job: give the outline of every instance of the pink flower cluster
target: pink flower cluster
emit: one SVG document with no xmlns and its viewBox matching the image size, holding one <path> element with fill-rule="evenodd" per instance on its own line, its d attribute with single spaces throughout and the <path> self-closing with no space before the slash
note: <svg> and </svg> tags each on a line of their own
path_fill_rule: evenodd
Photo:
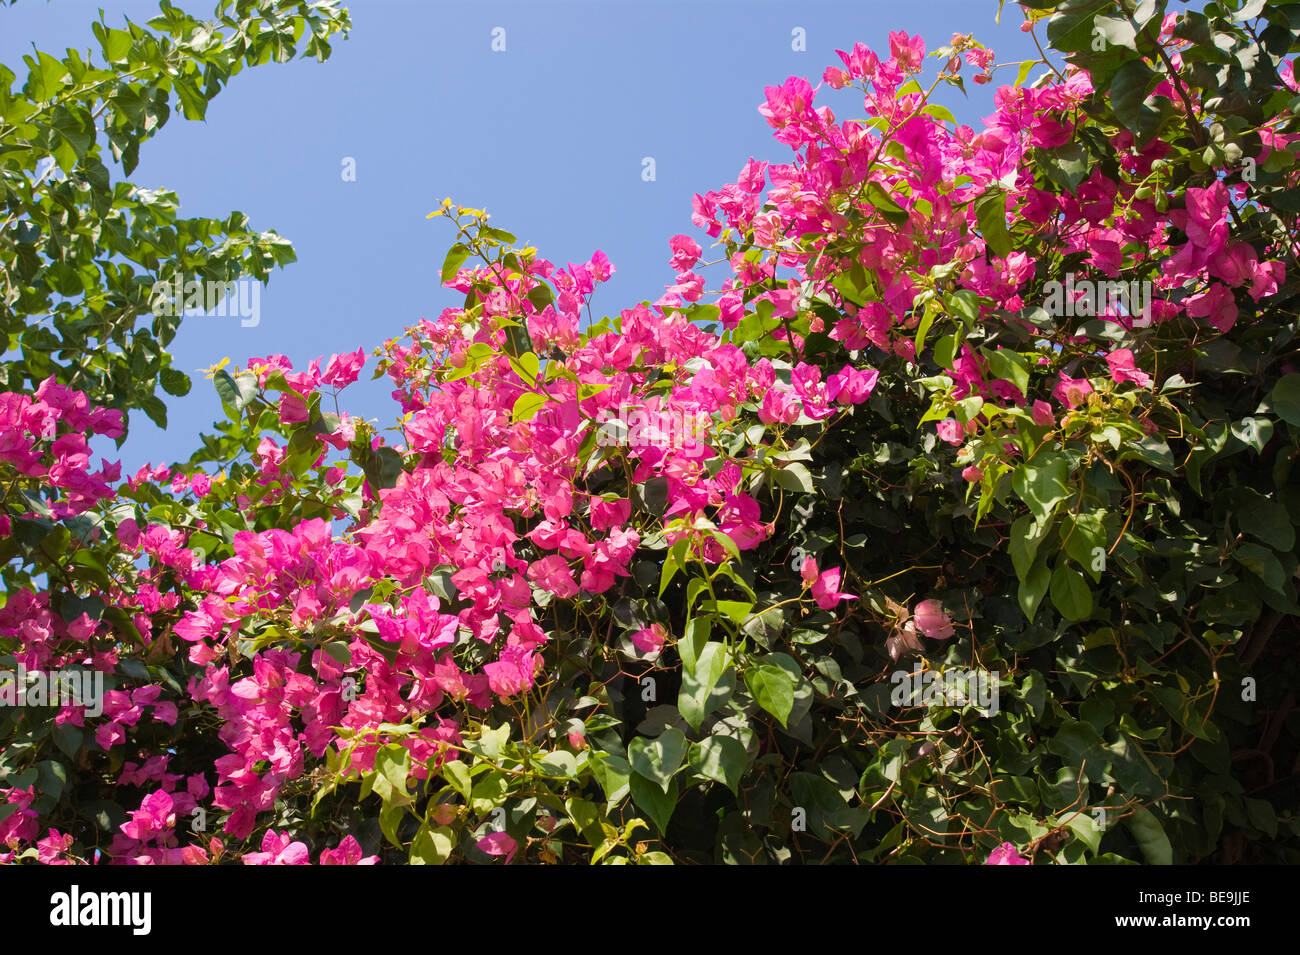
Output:
<svg viewBox="0 0 1300 955">
<path fill-rule="evenodd" d="M 123 414 L 117 409 L 92 408 L 85 394 L 60 385 L 51 377 L 42 382 L 33 396 L 8 392 L 0 393 L 0 462 L 12 465 L 19 474 L 40 480 L 46 488 L 64 493 L 49 506 L 58 518 L 81 514 L 99 502 L 111 498 L 115 492 L 110 485 L 120 479 L 120 464 L 102 461 L 99 471 L 90 470 L 91 454 L 86 436 L 87 432 L 115 438 L 123 434 Z M 7 517 L 1 532 L 8 535 Z"/>
</svg>

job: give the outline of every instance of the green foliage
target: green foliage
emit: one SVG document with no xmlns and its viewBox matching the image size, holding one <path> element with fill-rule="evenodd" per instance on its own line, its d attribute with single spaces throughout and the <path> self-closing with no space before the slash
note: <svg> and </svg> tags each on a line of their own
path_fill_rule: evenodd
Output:
<svg viewBox="0 0 1300 955">
<path fill-rule="evenodd" d="M 167 350 L 183 317 L 161 307 L 154 287 L 169 288 L 175 279 L 230 282 L 246 277 L 266 282 L 271 269 L 294 261 L 292 246 L 276 233 L 252 231 L 248 217 L 235 211 L 225 218 L 181 218 L 175 193 L 142 187 L 114 175 L 114 164 L 128 177 L 137 165 L 140 148 L 178 111 L 187 119 L 201 120 L 209 103 L 242 68 L 304 55 L 323 60 L 330 54 L 330 37 L 350 29 L 348 14 L 333 2 L 310 3 L 305 0 L 222 0 L 210 21 L 198 20 L 163 0 L 160 14 L 145 25 L 127 22 L 124 30 L 93 23 L 96 48 L 87 59 L 71 48 L 61 59 L 39 50 L 25 57 L 26 78 L 0 65 L 0 332 L 17 359 L 5 361 L 0 388 L 21 393 L 50 376 L 89 395 L 92 401 L 129 412 L 139 410 L 164 427 L 167 413 L 156 389 L 183 396 L 189 379 L 172 366 Z"/>
</svg>

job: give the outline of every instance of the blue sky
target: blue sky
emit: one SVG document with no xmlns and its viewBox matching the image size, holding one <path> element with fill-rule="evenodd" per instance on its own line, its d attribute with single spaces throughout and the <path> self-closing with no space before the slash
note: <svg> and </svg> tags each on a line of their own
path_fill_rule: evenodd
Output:
<svg viewBox="0 0 1300 955">
<path fill-rule="evenodd" d="M 131 437 L 120 451 L 103 447 L 128 468 L 185 460 L 222 409 L 202 370 L 225 356 L 242 365 L 249 357 L 283 352 L 299 367 L 320 355 L 374 346 L 462 298 L 438 288 L 438 271 L 454 231 L 446 221 L 425 219 L 444 197 L 491 212 L 493 225 L 509 230 L 558 265 L 583 261 L 600 248 L 618 270 L 592 301 L 597 317 L 658 296 L 672 279 L 667 241 L 675 233 L 691 234 L 707 249 L 710 239 L 690 224 L 692 195 L 731 182 L 749 157 L 784 163 L 790 156 L 757 111 L 765 87 L 797 74 L 813 82 L 856 41 L 886 52 L 890 29 L 922 34 L 931 49 L 948 43 L 953 32 L 973 33 L 1007 62 L 1037 55 L 1014 2 L 995 25 L 996 0 L 926 0 L 914 3 L 759 0 L 584 0 L 364 0 L 349 5 L 354 29 L 325 64 L 308 61 L 246 69 L 212 102 L 202 123 L 176 116 L 143 148 L 132 182 L 179 193 L 183 215 L 223 216 L 235 209 L 248 214 L 255 229 L 273 229 L 293 242 L 299 261 L 277 272 L 261 294 L 259 324 L 244 328 L 237 317 L 189 317 L 172 346 L 175 364 L 195 379 L 190 396 L 170 398 L 167 432 L 133 414 Z M 24 78 L 23 53 L 95 48 L 90 26 L 101 8 L 109 25 L 146 20 L 158 10 L 153 2 L 20 1 L 0 9 L 0 61 Z M 992 111 L 993 88 L 1016 77 L 1014 68 L 998 72 L 994 85 L 942 90 L 938 99 L 971 126 Z M 370 359 L 346 409 L 390 426 L 396 411 L 386 380 L 369 382 Z M 842 119 L 861 114 L 860 97 L 826 89 L 818 97 Z M 210 14 L 210 1 L 176 0 L 176 5 L 198 17 Z M 642 180 L 643 158 L 655 158 L 655 181 Z M 343 181 L 343 162 L 355 159 L 356 181 Z M 504 28 L 505 51 L 491 49 L 496 27 Z M 804 30 L 806 51 L 792 48 L 795 28 Z"/>
</svg>

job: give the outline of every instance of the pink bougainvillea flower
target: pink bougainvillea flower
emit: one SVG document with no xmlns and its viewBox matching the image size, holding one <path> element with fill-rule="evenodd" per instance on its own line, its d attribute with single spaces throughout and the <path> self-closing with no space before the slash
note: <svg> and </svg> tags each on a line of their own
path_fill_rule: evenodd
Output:
<svg viewBox="0 0 1300 955">
<path fill-rule="evenodd" d="M 1252 282 L 1248 293 L 1255 302 L 1264 297 L 1276 294 L 1281 283 L 1285 281 L 1285 264 L 1279 261 L 1270 260 L 1259 264 L 1252 277 Z"/>
<path fill-rule="evenodd" d="M 359 373 L 365 362 L 364 350 L 359 348 L 356 352 L 332 355 L 321 377 L 321 383 L 341 388 L 354 383 L 357 379 Z"/>
<path fill-rule="evenodd" d="M 73 844 L 75 838 L 69 834 L 63 834 L 54 828 L 50 828 L 47 837 L 37 842 L 38 854 L 38 862 L 47 865 L 72 865 L 73 863 L 64 857 Z"/>
<path fill-rule="evenodd" d="M 920 602 L 916 605 L 913 616 L 918 631 L 923 635 L 931 639 L 942 640 L 951 638 L 955 633 L 952 621 L 943 609 L 942 602 L 937 599 L 928 599 Z"/>
<path fill-rule="evenodd" d="M 506 865 L 511 863 L 517 851 L 517 844 L 515 839 L 505 832 L 493 832 L 477 840 L 476 844 L 479 849 L 490 856 L 504 856 Z"/>
<path fill-rule="evenodd" d="M 336 848 L 322 850 L 320 857 L 320 865 L 374 865 L 379 863 L 379 856 L 375 855 L 363 857 L 362 848 L 354 836 L 348 834 L 341 840 Z"/>
<path fill-rule="evenodd" d="M 172 830 L 175 824 L 174 800 L 171 794 L 163 791 L 156 791 L 144 798 L 139 809 L 131 811 L 132 819 L 122 824 L 119 828 L 130 838 L 145 841 L 162 832 Z"/>
<path fill-rule="evenodd" d="M 625 498 L 613 501 L 606 501 L 601 498 L 592 498 L 590 509 L 591 524 L 594 530 L 604 531 L 616 526 L 621 526 L 629 519 L 631 508 L 630 501 Z"/>
<path fill-rule="evenodd" d="M 1247 242 L 1230 242 L 1216 255 L 1209 261 L 1209 270 L 1211 274 L 1232 286 L 1242 286 L 1250 283 L 1258 268 L 1258 261 L 1254 248 Z"/>
<path fill-rule="evenodd" d="M 761 421 L 769 425 L 776 423 L 792 424 L 799 418 L 801 407 L 799 400 L 793 391 L 782 386 L 776 386 L 765 392 L 758 414 Z"/>
<path fill-rule="evenodd" d="M 569 598 L 574 596 L 580 591 L 565 558 L 557 554 L 552 554 L 532 563 L 529 567 L 527 575 L 537 586 L 552 593 L 561 598 Z"/>
<path fill-rule="evenodd" d="M 513 646 L 508 645 L 502 651 L 498 661 L 484 665 L 483 671 L 487 678 L 490 689 L 501 698 L 513 697 L 529 689 L 533 684 L 536 668 L 541 662 L 537 655 L 517 645 Z"/>
<path fill-rule="evenodd" d="M 826 384 L 826 398 L 844 405 L 861 403 L 869 398 L 877 383 L 879 372 L 875 370 L 862 371 L 847 365 L 844 369 L 828 377 Z"/>
<path fill-rule="evenodd" d="M 1106 359 L 1113 380 L 1118 384 L 1129 382 L 1136 384 L 1140 387 L 1147 387 L 1151 385 L 1152 381 L 1151 377 L 1136 367 L 1133 352 L 1129 349 L 1118 349 L 1108 354 Z"/>
<path fill-rule="evenodd" d="M 976 483 L 982 480 L 983 472 L 979 467 L 972 465 L 963 469 L 962 473 L 963 479 L 970 483 Z"/>
<path fill-rule="evenodd" d="M 858 595 L 839 591 L 841 579 L 841 571 L 838 567 L 822 572 L 812 584 L 811 591 L 812 595 L 818 606 L 825 610 L 831 610 L 840 600 L 853 599 Z"/>
<path fill-rule="evenodd" d="M 282 395 L 279 407 L 280 421 L 285 424 L 306 422 L 309 417 L 308 409 L 303 398 L 291 392 L 287 392 Z"/>
<path fill-rule="evenodd" d="M 811 588 L 811 594 L 820 607 L 827 610 L 832 609 L 837 602 L 843 599 L 854 599 L 857 595 L 838 591 L 841 578 L 841 570 L 836 568 L 820 572 L 815 558 L 809 556 L 804 559 L 800 567 L 801 578 L 806 588 Z"/>
<path fill-rule="evenodd" d="M 909 72 L 914 72 L 919 70 L 924 59 L 926 47 L 923 39 L 920 35 L 911 37 L 904 31 L 890 32 L 889 39 L 891 56 L 895 59 L 900 69 Z"/>
<path fill-rule="evenodd" d="M 644 654 L 650 654 L 655 653 L 662 649 L 667 636 L 665 628 L 661 624 L 655 623 L 649 627 L 640 629 L 632 635 L 631 640 L 638 651 Z"/>
<path fill-rule="evenodd" d="M 805 586 L 811 586 L 817 579 L 819 571 L 816 559 L 810 556 L 804 559 L 800 566 L 801 579 L 803 580 Z"/>
<path fill-rule="evenodd" d="M 1091 383 L 1086 379 L 1075 379 L 1062 374 L 1053 392 L 1053 396 L 1063 404 L 1072 409 L 1082 404 L 1093 391 Z"/>
<path fill-rule="evenodd" d="M 1035 400 L 1032 407 L 1032 418 L 1035 424 L 1041 426 L 1050 427 L 1055 425 L 1055 418 L 1051 407 L 1048 402 L 1041 400 Z"/>
<path fill-rule="evenodd" d="M 965 436 L 964 427 L 955 419 L 949 418 L 936 422 L 936 430 L 940 438 L 950 444 L 956 446 L 963 443 Z"/>
<path fill-rule="evenodd" d="M 245 853 L 242 858 L 244 865 L 310 865 L 310 858 L 307 846 L 299 841 L 291 841 L 287 834 L 281 835 L 269 829 L 263 837 L 261 852 Z"/>
<path fill-rule="evenodd" d="M 1206 318 L 1218 330 L 1226 333 L 1235 325 L 1239 312 L 1232 291 L 1225 285 L 1215 282 L 1207 290 L 1187 298 L 1184 303 L 1188 315 L 1195 318 Z"/>
<path fill-rule="evenodd" d="M 990 853 L 985 863 L 987 865 L 1030 865 L 1029 860 L 1020 856 L 1016 846 L 1009 842 L 1004 842 Z"/>
<path fill-rule="evenodd" d="M 702 250 L 698 243 L 688 236 L 679 234 L 668 240 L 673 253 L 670 264 L 674 271 L 680 273 L 692 269 L 698 260 Z"/>
</svg>

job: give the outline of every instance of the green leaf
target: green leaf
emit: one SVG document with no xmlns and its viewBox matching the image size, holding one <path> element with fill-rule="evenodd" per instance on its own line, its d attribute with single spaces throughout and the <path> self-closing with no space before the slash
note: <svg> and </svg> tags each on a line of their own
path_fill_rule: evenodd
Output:
<svg viewBox="0 0 1300 955">
<path fill-rule="evenodd" d="M 832 834 L 827 829 L 850 829 L 856 836 L 868 819 L 865 807 L 854 810 L 850 809 L 840 791 L 831 782 L 820 775 L 807 772 L 790 773 L 789 782 L 791 797 L 796 806 L 804 809 L 807 813 L 808 832 L 824 839 Z"/>
<path fill-rule="evenodd" d="M 1051 575 L 1050 588 L 1051 599 L 1059 612 L 1067 619 L 1075 622 L 1085 619 L 1091 614 L 1093 607 L 1093 599 L 1090 587 L 1080 572 L 1062 561 Z"/>
<path fill-rule="evenodd" d="M 747 669 L 744 675 L 746 685 L 755 699 L 763 709 L 775 717 L 784 728 L 793 706 L 796 680 L 781 667 L 768 664 L 763 664 Z"/>
<path fill-rule="evenodd" d="M 687 672 L 693 671 L 703 650 L 709 643 L 713 617 L 709 615 L 700 617 L 694 617 L 687 621 L 684 631 L 684 636 L 677 644 L 677 650 Z"/>
<path fill-rule="evenodd" d="M 882 184 L 875 180 L 867 182 L 866 197 L 869 203 L 884 219 L 895 225 L 901 225 L 906 223 L 909 217 L 907 212 L 897 204 Z"/>
<path fill-rule="evenodd" d="M 740 561 L 741 557 L 739 547 L 733 538 L 725 532 L 714 529 L 707 532 L 724 550 L 734 560 Z M 735 601 L 719 601 L 720 606 L 727 605 L 736 605 Z M 747 606 L 752 607 L 752 603 Z"/>
<path fill-rule="evenodd" d="M 1275 413 L 1293 427 L 1300 428 L 1300 373 L 1290 373 L 1281 378 L 1274 387 L 1269 396 L 1269 400 Z"/>
<path fill-rule="evenodd" d="M 532 385 L 536 383 L 540 367 L 539 359 L 536 354 L 531 351 L 523 351 L 517 359 L 511 359 L 511 366 L 527 384 Z"/>
<path fill-rule="evenodd" d="M 444 762 L 440 769 L 442 775 L 449 785 L 466 800 L 470 798 L 472 787 L 472 781 L 468 768 L 465 763 L 460 760 L 449 760 Z"/>
<path fill-rule="evenodd" d="M 666 791 L 639 775 L 632 775 L 630 782 L 631 797 L 636 806 L 651 818 L 661 835 L 666 835 L 668 823 L 674 811 L 678 797 L 678 786 L 675 780 L 671 781 Z"/>
<path fill-rule="evenodd" d="M 960 335 L 955 332 L 936 341 L 933 352 L 934 361 L 942 368 L 950 369 L 953 365 L 960 346 Z"/>
<path fill-rule="evenodd" d="M 1033 566 L 1040 545 L 1052 525 L 1052 521 L 1042 522 L 1037 521 L 1030 515 L 1023 515 L 1012 524 L 1008 547 L 1018 579 L 1023 582 Z"/>
<path fill-rule="evenodd" d="M 701 776 L 721 783 L 737 795 L 740 781 L 749 763 L 749 757 L 743 744 L 734 737 L 715 735 L 691 746 L 689 756 L 689 766 Z"/>
<path fill-rule="evenodd" d="M 385 446 L 369 453 L 364 468 L 367 479 L 374 488 L 391 488 L 396 486 L 397 481 L 403 470 L 402 465 L 402 457 L 395 449 Z"/>
<path fill-rule="evenodd" d="M 779 485 L 788 490 L 805 493 L 813 493 L 814 486 L 811 474 L 807 466 L 799 462 L 791 462 L 775 473 L 776 480 Z"/>
<path fill-rule="evenodd" d="M 1105 529 L 1100 512 L 1084 512 L 1076 515 L 1064 514 L 1061 532 L 1064 548 L 1071 558 L 1093 578 L 1094 582 L 1100 582 L 1101 573 L 1096 553 L 1100 549 L 1104 555 L 1106 548 Z"/>
<path fill-rule="evenodd" d="M 1087 152 L 1080 144 L 1072 142 L 1051 150 L 1044 150 L 1042 154 L 1041 168 L 1053 182 L 1072 193 L 1088 174 L 1090 166 Z"/>
<path fill-rule="evenodd" d="M 586 800 L 574 798 L 567 801 L 565 807 L 570 817 L 587 842 L 593 849 L 598 847 L 605 841 L 605 835 L 601 825 L 601 815 L 596 804 Z"/>
<path fill-rule="evenodd" d="M 500 757 L 503 748 L 510 739 L 510 724 L 506 722 L 493 730 L 485 726 L 480 732 L 479 743 L 482 753 L 490 759 L 494 760 Z"/>
<path fill-rule="evenodd" d="M 1230 424 L 1230 431 L 1233 436 L 1259 453 L 1263 452 L 1264 448 L 1272 437 L 1273 425 L 1271 420 L 1263 416 L 1250 416 Z"/>
<path fill-rule="evenodd" d="M 398 848 L 405 847 L 398 833 L 398 827 L 401 823 L 405 814 L 402 804 L 397 802 L 386 802 L 382 807 L 379 814 L 379 821 L 381 832 L 392 845 Z"/>
<path fill-rule="evenodd" d="M 161 370 L 160 375 L 160 382 L 165 391 L 169 394 L 179 397 L 187 395 L 191 389 L 191 381 L 188 375 L 174 368 L 169 367 Z"/>
<path fill-rule="evenodd" d="M 470 255 L 470 249 L 461 243 L 455 243 L 450 248 L 444 260 L 441 271 L 441 280 L 444 285 L 453 280 L 463 264 Z"/>
<path fill-rule="evenodd" d="M 391 802 L 399 806 L 407 804 L 412 801 L 407 792 L 407 780 L 410 769 L 410 751 L 400 744 L 390 743 L 381 748 L 375 758 L 375 771 L 388 785 L 389 795 L 380 794 L 385 803 Z M 375 791 L 380 792 L 380 788 L 376 784 Z"/>
<path fill-rule="evenodd" d="M 337 661 L 345 666 L 351 665 L 351 653 L 348 643 L 341 640 L 328 642 L 324 647 L 327 654 Z"/>
<path fill-rule="evenodd" d="M 1172 474 L 1176 473 L 1176 465 L 1171 451 L 1165 439 L 1157 435 L 1151 435 L 1138 440 L 1128 442 L 1121 459 L 1134 458 L 1150 465 L 1166 473 Z"/>
<path fill-rule="evenodd" d="M 1255 543 L 1246 543 L 1238 547 L 1235 552 L 1236 559 L 1275 592 L 1282 593 L 1286 578 L 1286 574 L 1274 553 L 1269 549 Z"/>
<path fill-rule="evenodd" d="M 1173 861 L 1171 844 L 1160 822 L 1151 811 L 1144 806 L 1138 806 L 1131 815 L 1124 817 L 1126 825 L 1150 865 L 1171 865 Z"/>
<path fill-rule="evenodd" d="M 944 122 L 950 122 L 956 125 L 957 121 L 953 113 L 945 107 L 937 103 L 929 103 L 922 108 L 922 112 Z"/>
<path fill-rule="evenodd" d="M 1076 813 L 1071 811 L 1064 820 L 1064 824 L 1069 827 L 1076 837 L 1085 843 L 1094 854 L 1098 853 L 1102 831 L 1098 825 L 1095 817 L 1088 813 Z"/>
<path fill-rule="evenodd" d="M 63 723 L 54 725 L 52 735 L 56 745 L 61 751 L 74 760 L 76 759 L 83 741 L 83 730 L 70 723 Z"/>
<path fill-rule="evenodd" d="M 1036 562 L 1018 589 L 1018 602 L 1027 619 L 1032 622 L 1036 613 L 1037 608 L 1048 590 L 1052 578 L 1052 574 L 1044 559 L 1040 557 Z"/>
<path fill-rule="evenodd" d="M 540 283 L 529 290 L 525 297 L 539 312 L 542 311 L 553 302 L 553 294 L 549 286 L 544 283 Z"/>
<path fill-rule="evenodd" d="M 1122 733 L 1116 742 L 1105 748 L 1112 754 L 1110 772 L 1124 792 L 1138 795 L 1157 796 L 1164 794 L 1166 786 L 1165 780 L 1156 772 L 1149 759 L 1138 743 Z"/>
<path fill-rule="evenodd" d="M 1005 258 L 1013 249 L 1011 238 L 1006 226 L 1005 193 L 999 189 L 993 189 L 985 193 L 975 200 L 974 209 L 981 234 L 990 250 L 997 256 Z"/>
<path fill-rule="evenodd" d="M 1136 53 L 1137 49 L 1135 28 L 1128 20 L 1118 17 L 1099 15 L 1093 20 L 1093 29 L 1095 34 L 1100 34 L 1109 44 L 1125 47 Z"/>
<path fill-rule="evenodd" d="M 1115 115 L 1136 138 L 1140 146 L 1145 145 L 1155 134 L 1159 127 L 1161 113 L 1144 103 L 1160 76 L 1141 59 L 1135 58 L 1127 61 L 1118 69 L 1111 81 L 1110 88 L 1111 105 Z"/>
<path fill-rule="evenodd" d="M 547 402 L 545 396 L 532 392 L 524 392 L 515 401 L 512 409 L 511 418 L 512 423 L 516 423 L 522 420 L 532 420 Z"/>
<path fill-rule="evenodd" d="M 633 774 L 630 766 L 624 758 L 611 753 L 601 753 L 598 758 L 594 758 L 591 763 L 593 773 L 605 793 L 607 801 L 612 805 L 619 803 L 627 796 L 630 778 Z"/>
<path fill-rule="evenodd" d="M 220 370 L 213 377 L 214 384 L 222 402 L 241 412 L 258 392 L 258 375 L 248 372 L 241 372 L 237 377 L 233 377 L 226 371 Z"/>
<path fill-rule="evenodd" d="M 924 350 L 929 331 L 936 317 L 940 312 L 932 298 L 926 305 L 914 337 L 915 350 L 918 355 Z"/>
<path fill-rule="evenodd" d="M 1022 462 L 1014 472 L 1012 484 L 1016 493 L 1029 507 L 1031 512 L 1040 522 L 1045 520 L 1053 511 L 1057 504 L 1066 499 L 1069 493 L 1067 482 L 1068 471 L 1066 459 L 1062 455 L 1052 452 L 1046 452 L 1029 461 Z"/>
<path fill-rule="evenodd" d="M 687 549 L 690 541 L 683 539 L 669 547 L 661 573 L 658 596 L 662 597 L 678 571 L 684 567 Z"/>
<path fill-rule="evenodd" d="M 66 786 L 68 776 L 66 767 L 60 762 L 52 760 L 42 760 L 36 764 L 37 771 L 36 788 L 38 793 L 47 795 L 56 800 L 60 798 Z"/>
<path fill-rule="evenodd" d="M 702 609 L 707 611 L 720 613 L 739 625 L 743 623 L 749 619 L 754 606 L 752 602 L 746 601 L 724 600 L 709 600 L 702 603 Z"/>
<path fill-rule="evenodd" d="M 577 777 L 578 770 L 577 759 L 573 754 L 563 750 L 555 750 L 545 755 L 538 761 L 538 765 L 549 775 L 572 779 Z"/>
<path fill-rule="evenodd" d="M 133 39 L 129 33 L 122 30 L 107 28 L 102 23 L 94 23 L 91 28 L 100 41 L 106 62 L 115 63 L 125 59 L 133 43 Z"/>
<path fill-rule="evenodd" d="M 455 846 L 452 830 L 442 826 L 430 828 L 422 828 L 413 840 L 410 852 L 410 864 L 443 865 L 450 857 Z"/>
<path fill-rule="evenodd" d="M 666 793 L 673 776 L 680 770 L 688 748 L 688 741 L 682 732 L 670 726 L 657 738 L 652 740 L 644 737 L 636 737 L 628 745 L 629 762 L 634 772 L 654 782 Z"/>
<path fill-rule="evenodd" d="M 1022 395 L 1028 395 L 1028 366 L 1023 356 L 1006 349 L 999 349 L 989 350 L 985 349 L 984 353 L 988 359 L 990 371 L 998 378 L 1009 382 L 1017 388 Z"/>
<path fill-rule="evenodd" d="M 1258 496 L 1253 496 L 1236 513 L 1238 524 L 1244 532 L 1264 542 L 1280 552 L 1288 552 L 1294 548 L 1296 538 L 1294 526 L 1287 508 L 1279 502 Z"/>
<path fill-rule="evenodd" d="M 978 296 L 975 292 L 969 289 L 960 289 L 947 296 L 947 302 L 950 312 L 960 317 L 970 326 L 979 321 L 980 314 Z"/>
<path fill-rule="evenodd" d="M 692 728 L 698 730 L 708 710 L 708 701 L 719 680 L 730 665 L 730 649 L 720 642 L 712 642 L 705 645 L 698 658 L 691 667 L 684 667 L 678 701 L 678 710 Z"/>
</svg>

